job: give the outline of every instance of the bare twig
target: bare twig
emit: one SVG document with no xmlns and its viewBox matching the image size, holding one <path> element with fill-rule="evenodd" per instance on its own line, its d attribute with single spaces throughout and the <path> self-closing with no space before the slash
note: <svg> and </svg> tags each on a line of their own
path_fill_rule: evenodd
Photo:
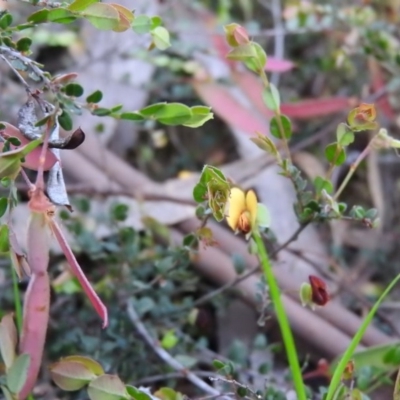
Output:
<svg viewBox="0 0 400 400">
<path fill-rule="evenodd" d="M 4 58 L 5 56 L 8 60 L 17 60 L 21 62 L 25 66 L 29 69 L 42 80 L 44 84 L 50 88 L 51 84 L 51 81 L 39 67 L 39 64 L 15 50 L 5 46 L 0 46 L 0 53 Z M 25 81 L 24 86 L 30 91 L 29 87 Z M 12 70 L 16 72 L 15 68 L 11 66 Z M 20 80 L 21 80 L 20 74 L 17 72 Z"/>
<path fill-rule="evenodd" d="M 194 385 L 200 389 L 208 394 L 216 396 L 222 395 L 219 391 L 209 385 L 192 372 L 188 370 L 179 362 L 175 359 L 165 350 L 153 339 L 140 319 L 133 306 L 132 303 L 129 302 L 127 306 L 127 311 L 129 318 L 135 327 L 137 331 L 143 339 L 163 361 L 171 367 L 176 371 L 180 373 L 184 376 Z"/>
<path fill-rule="evenodd" d="M 194 302 L 191 307 L 196 307 L 209 301 L 216 296 L 231 288 L 235 286 L 252 275 L 260 271 L 261 267 L 259 264 L 254 267 L 249 269 L 243 273 L 239 275 L 233 280 L 201 297 Z M 287 247 L 294 241 L 296 240 L 300 234 L 310 223 L 306 223 L 299 226 L 293 234 L 283 243 L 273 251 L 271 253 L 270 257 L 273 258 L 281 251 Z"/>
<path fill-rule="evenodd" d="M 187 379 L 186 373 L 182 373 L 181 371 L 175 371 L 175 372 L 160 374 L 143 378 L 138 380 L 133 383 L 138 386 L 141 385 L 145 385 L 153 383 L 170 379 Z M 192 371 L 193 374 L 197 376 L 207 378 L 218 377 L 219 375 L 215 373 L 206 371 Z M 222 394 L 210 395 L 213 396 L 218 396 Z"/>
<path fill-rule="evenodd" d="M 219 376 L 215 377 L 210 377 L 211 380 L 216 381 L 220 381 L 233 385 L 233 387 L 240 387 L 247 390 L 252 396 L 251 398 L 253 398 L 257 400 L 263 398 L 252 390 L 247 386 L 236 381 L 237 380 L 221 377 L 222 376 Z M 246 396 L 244 396 L 248 398 L 250 397 Z"/>
</svg>

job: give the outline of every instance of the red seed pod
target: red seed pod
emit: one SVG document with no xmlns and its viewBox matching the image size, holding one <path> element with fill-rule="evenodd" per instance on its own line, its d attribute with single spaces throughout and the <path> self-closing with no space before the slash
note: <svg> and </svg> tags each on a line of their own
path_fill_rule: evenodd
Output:
<svg viewBox="0 0 400 400">
<path fill-rule="evenodd" d="M 313 275 L 309 275 L 309 280 L 312 290 L 312 302 L 317 305 L 322 306 L 326 305 L 330 298 L 327 289 L 326 283 L 321 279 Z"/>
</svg>

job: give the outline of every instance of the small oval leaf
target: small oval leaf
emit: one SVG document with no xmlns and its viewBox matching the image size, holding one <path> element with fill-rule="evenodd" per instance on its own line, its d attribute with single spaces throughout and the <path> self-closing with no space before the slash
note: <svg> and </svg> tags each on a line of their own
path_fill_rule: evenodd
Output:
<svg viewBox="0 0 400 400">
<path fill-rule="evenodd" d="M 108 4 L 102 3 L 93 3 L 83 11 L 82 14 L 92 25 L 98 29 L 103 30 L 111 30 L 117 27 L 119 22 L 119 14 L 117 10 L 112 6 Z"/>
<path fill-rule="evenodd" d="M 6 314 L 2 319 L 0 323 L 0 348 L 1 354 L 7 370 L 12 366 L 15 360 L 16 355 L 17 335 L 17 331 L 14 322 L 12 314 Z"/>
<path fill-rule="evenodd" d="M 30 356 L 27 354 L 22 354 L 17 357 L 7 373 L 7 377 L 6 377 L 8 389 L 13 393 L 18 394 L 23 387 L 25 383 L 30 362 Z"/>
<path fill-rule="evenodd" d="M 121 400 L 121 398 L 128 398 L 128 394 L 126 390 L 125 386 L 118 376 L 105 374 L 105 375 L 100 376 L 91 382 L 88 387 L 88 395 L 91 400 Z"/>
<path fill-rule="evenodd" d="M 62 360 L 55 364 L 50 367 L 50 371 L 52 379 L 57 386 L 63 390 L 68 391 L 75 391 L 80 389 L 95 379 L 98 376 L 85 365 L 79 361 L 69 360 Z"/>
</svg>

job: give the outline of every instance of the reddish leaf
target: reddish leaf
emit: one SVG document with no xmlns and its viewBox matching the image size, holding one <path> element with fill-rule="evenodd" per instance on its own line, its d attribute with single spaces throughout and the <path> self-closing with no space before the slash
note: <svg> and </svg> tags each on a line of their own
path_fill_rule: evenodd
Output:
<svg viewBox="0 0 400 400">
<path fill-rule="evenodd" d="M 24 137 L 20 131 L 15 127 L 7 122 L 1 121 L 1 124 L 5 125 L 5 129 L 1 132 L 4 137 L 10 137 L 10 136 L 18 138 L 21 142 L 21 146 L 28 144 L 30 141 Z M 26 168 L 34 170 L 37 170 L 42 147 L 39 146 L 28 154 L 25 158 L 25 161 L 22 165 Z M 58 160 L 54 154 L 49 150 L 46 153 L 46 160 L 44 166 L 44 170 L 48 171 Z M 16 149 L 15 145 L 10 147 L 13 149 Z"/>
<path fill-rule="evenodd" d="M 58 225 L 55 220 L 51 219 L 49 221 L 49 225 L 61 248 L 70 266 L 71 270 L 78 280 L 81 285 L 83 290 L 96 311 L 103 321 L 103 329 L 108 325 L 108 316 L 107 309 L 102 302 L 88 280 L 83 272 L 70 247 L 64 236 L 63 232 Z"/>
<path fill-rule="evenodd" d="M 328 115 L 346 110 L 351 107 L 353 101 L 351 98 L 341 97 L 334 97 L 330 98 L 303 100 L 299 102 L 290 104 L 286 103 L 281 105 L 281 113 L 286 115 L 291 118 L 298 119 L 309 119 Z M 253 74 L 246 71 L 240 72 L 232 72 L 232 76 L 237 84 L 246 95 L 259 112 L 269 118 L 273 117 L 273 113 L 266 108 L 262 99 L 262 94 L 263 86 L 259 79 Z"/>
<path fill-rule="evenodd" d="M 257 131 L 260 132 L 268 132 L 268 126 L 251 110 L 242 105 L 239 101 L 234 98 L 226 86 L 213 82 L 194 82 L 193 86 L 199 96 L 207 105 L 211 106 L 216 114 L 229 125 L 248 133 L 252 134 Z"/>
<path fill-rule="evenodd" d="M 267 62 L 265 68 L 266 71 L 273 72 L 286 72 L 294 68 L 295 64 L 290 61 L 287 60 L 283 60 L 272 57 L 268 57 Z"/>
<path fill-rule="evenodd" d="M 48 323 L 49 315 L 50 289 L 49 277 L 47 271 L 49 259 L 49 244 L 47 232 L 47 216 L 45 213 L 32 211 L 30 217 L 27 233 L 27 241 L 28 263 L 32 273 L 25 295 L 23 317 L 23 324 L 20 342 L 20 354 L 28 354 L 30 358 L 30 362 L 27 377 L 23 387 L 18 395 L 18 400 L 24 400 L 31 392 L 36 382 L 40 370 Z M 48 208 L 47 199 L 41 190 L 35 190 L 29 203 L 30 210 L 39 210 Z"/>
<path fill-rule="evenodd" d="M 257 76 L 252 73 L 248 71 L 243 71 L 239 72 L 232 72 L 232 76 L 237 85 L 246 96 L 250 100 L 252 104 L 260 114 L 265 115 L 269 120 L 274 115 L 272 111 L 268 110 L 265 105 L 262 97 L 263 87 L 261 80 Z"/>
<path fill-rule="evenodd" d="M 382 69 L 377 61 L 370 56 L 368 63 L 372 78 L 372 87 L 375 93 L 381 90 L 385 85 L 384 77 L 383 76 Z M 385 116 L 391 120 L 395 119 L 396 116 L 390 104 L 387 94 L 382 95 L 376 102 L 376 104 Z"/>
<path fill-rule="evenodd" d="M 308 119 L 325 116 L 340 112 L 348 109 L 352 104 L 352 99 L 345 97 L 332 97 L 330 98 L 324 98 L 303 100 L 296 103 L 286 104 L 281 104 L 281 112 L 286 115 L 292 118 L 304 119 Z"/>
</svg>

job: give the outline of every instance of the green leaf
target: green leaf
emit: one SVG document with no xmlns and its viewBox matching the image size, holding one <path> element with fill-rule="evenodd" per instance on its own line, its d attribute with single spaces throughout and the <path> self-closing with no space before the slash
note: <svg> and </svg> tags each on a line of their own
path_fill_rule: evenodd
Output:
<svg viewBox="0 0 400 400">
<path fill-rule="evenodd" d="M 162 387 L 154 393 L 154 396 L 159 399 L 164 400 L 183 400 L 183 396 L 178 392 L 168 387 Z"/>
<path fill-rule="evenodd" d="M 184 247 L 190 250 L 197 249 L 198 249 L 199 243 L 199 241 L 196 235 L 192 234 L 188 234 L 190 235 L 186 235 L 183 239 L 183 241 L 182 243 Z"/>
<path fill-rule="evenodd" d="M 129 395 L 135 400 L 152 400 L 151 396 L 150 396 L 146 393 L 140 390 L 135 387 L 130 385 L 126 385 L 125 387 Z"/>
<path fill-rule="evenodd" d="M 47 9 L 42 9 L 30 15 L 27 19 L 28 22 L 31 22 L 36 24 L 43 23 L 48 21 L 49 10 Z"/>
<path fill-rule="evenodd" d="M 117 10 L 109 4 L 103 3 L 95 3 L 90 5 L 81 13 L 92 25 L 98 29 L 103 30 L 111 30 L 117 27 L 119 23 L 119 14 Z"/>
<path fill-rule="evenodd" d="M 350 216 L 354 218 L 361 219 L 365 218 L 365 216 L 366 210 L 361 206 L 354 205 L 350 212 Z"/>
<path fill-rule="evenodd" d="M 11 393 L 6 386 L 2 385 L 0 387 L 2 390 L 5 397 L 5 400 L 15 400 L 15 398 Z"/>
<path fill-rule="evenodd" d="M 125 204 L 120 203 L 113 206 L 111 212 L 112 218 L 116 221 L 124 221 L 127 219 L 129 211 L 129 206 Z"/>
<path fill-rule="evenodd" d="M 200 182 L 206 184 L 210 183 L 214 180 L 221 183 L 227 183 L 226 177 L 224 175 L 221 170 L 216 167 L 209 165 L 205 165 L 203 168 L 202 173 L 200 177 Z"/>
<path fill-rule="evenodd" d="M 58 115 L 58 121 L 61 127 L 66 130 L 68 131 L 72 129 L 73 127 L 73 122 L 71 117 L 68 112 L 67 113 L 64 109 L 62 113 L 59 117 Z"/>
<path fill-rule="evenodd" d="M 21 167 L 21 158 L 23 157 L 20 153 L 18 154 L 9 154 L 9 152 L 7 153 L 2 153 L 0 159 L 0 178 L 4 178 L 7 177 L 13 180 L 15 179 L 19 172 Z"/>
<path fill-rule="evenodd" d="M 145 15 L 141 15 L 136 17 L 135 18 L 131 25 L 132 28 L 136 33 L 141 34 L 149 33 L 153 28 L 151 19 L 147 16 Z"/>
<path fill-rule="evenodd" d="M 260 203 L 258 203 L 257 208 L 257 216 L 256 223 L 259 227 L 264 228 L 269 228 L 271 223 L 271 219 L 269 211 L 265 205 Z"/>
<path fill-rule="evenodd" d="M 153 16 L 152 18 L 151 16 L 151 29 L 153 30 L 158 27 L 162 25 L 162 21 L 161 17 L 157 16 Z"/>
<path fill-rule="evenodd" d="M 267 56 L 264 50 L 258 43 L 252 42 L 251 44 L 253 48 L 255 53 L 255 57 L 247 59 L 244 62 L 247 68 L 257 73 L 259 73 L 264 70 L 267 60 Z"/>
<path fill-rule="evenodd" d="M 171 349 L 176 346 L 179 340 L 175 333 L 173 329 L 170 330 L 166 332 L 161 340 L 161 346 L 165 349 Z"/>
<path fill-rule="evenodd" d="M 275 137 L 279 139 L 281 139 L 281 130 L 278 122 L 278 118 L 280 118 L 281 123 L 283 131 L 283 133 L 286 139 L 290 139 L 292 135 L 292 128 L 290 119 L 284 115 L 280 115 L 279 117 L 276 116 L 270 119 L 270 133 Z"/>
<path fill-rule="evenodd" d="M 277 159 L 279 159 L 279 153 L 274 143 L 269 137 L 256 132 L 258 137 L 254 138 L 250 138 L 250 140 L 254 143 L 262 150 L 272 155 Z"/>
<path fill-rule="evenodd" d="M 140 110 L 139 109 L 140 114 L 141 114 L 146 117 L 152 117 L 167 104 L 166 102 L 162 102 L 160 103 L 156 103 L 145 107 Z"/>
<path fill-rule="evenodd" d="M 98 103 L 102 100 L 103 96 L 102 92 L 99 90 L 97 90 L 91 94 L 86 98 L 86 102 L 89 103 Z"/>
<path fill-rule="evenodd" d="M 87 8 L 94 3 L 96 3 L 100 1 L 98 0 L 76 0 L 72 2 L 68 7 L 69 10 L 75 12 L 79 12 L 83 11 Z"/>
<path fill-rule="evenodd" d="M 128 395 L 125 386 L 118 376 L 105 374 L 100 376 L 91 382 L 88 387 L 88 395 L 91 400 L 116 400 L 127 399 Z"/>
<path fill-rule="evenodd" d="M 280 95 L 278 89 L 271 82 L 268 87 L 263 89 L 262 95 L 264 103 L 268 109 L 269 109 L 276 112 L 279 111 L 280 107 Z"/>
<path fill-rule="evenodd" d="M 73 21 L 77 18 L 68 10 L 63 8 L 56 8 L 49 10 L 47 17 L 47 21 L 58 22 L 63 21 L 63 23 L 68 23 Z M 64 22 L 65 18 L 69 22 Z"/>
<path fill-rule="evenodd" d="M 372 208 L 366 211 L 364 216 L 365 218 L 373 220 L 374 219 L 378 216 L 378 210 L 374 208 Z"/>
<path fill-rule="evenodd" d="M 25 383 L 30 362 L 30 356 L 27 354 L 22 354 L 17 357 L 7 373 L 6 379 L 8 388 L 12 393 L 17 394 L 22 388 Z"/>
<path fill-rule="evenodd" d="M 3 317 L 0 323 L 0 345 L 1 355 L 7 371 L 11 367 L 16 359 L 16 349 L 18 340 L 18 336 L 16 328 L 14 323 L 12 314 L 11 313 L 3 316 Z M 9 228 L 5 225 L 2 225 L 7 228 L 7 232 Z"/>
<path fill-rule="evenodd" d="M 228 53 L 227 58 L 228 59 L 238 61 L 246 61 L 246 60 L 255 58 L 257 55 L 255 49 L 252 45 L 252 43 L 247 43 L 238 46 L 234 48 Z"/>
<path fill-rule="evenodd" d="M 34 27 L 34 24 L 30 23 L 25 23 L 27 24 L 20 24 L 15 27 L 17 31 L 22 31 L 28 29 L 32 29 L 30 28 Z"/>
<path fill-rule="evenodd" d="M 20 39 L 19 39 L 16 44 L 17 50 L 21 52 L 26 52 L 30 50 L 30 47 L 32 43 L 32 40 L 29 38 L 25 37 Z"/>
<path fill-rule="evenodd" d="M 109 110 L 113 113 L 115 113 L 119 111 L 123 108 L 123 104 L 119 104 L 119 105 L 114 106 Z"/>
<path fill-rule="evenodd" d="M 354 134 L 350 128 L 344 123 L 340 123 L 337 128 L 336 133 L 337 140 L 340 145 L 345 147 L 354 142 L 355 138 Z"/>
<path fill-rule="evenodd" d="M 82 86 L 76 83 L 71 83 L 67 85 L 66 85 L 64 89 L 65 89 L 65 93 L 69 96 L 78 97 L 82 96 L 84 92 L 84 90 Z"/>
<path fill-rule="evenodd" d="M 170 37 L 169 33 L 167 29 L 161 26 L 157 26 L 157 27 L 151 30 L 151 35 L 153 39 L 154 45 L 160 50 L 165 50 L 171 46 L 170 41 Z"/>
<path fill-rule="evenodd" d="M 190 108 L 183 104 L 179 103 L 171 103 L 167 104 L 152 117 L 159 122 L 166 125 L 179 125 L 184 123 L 190 119 L 192 115 Z"/>
<path fill-rule="evenodd" d="M 207 198 L 207 187 L 203 183 L 200 183 L 196 184 L 193 190 L 193 197 L 196 202 L 200 203 L 204 202 Z"/>
<path fill-rule="evenodd" d="M 5 29 L 9 27 L 12 23 L 13 22 L 13 18 L 11 14 L 7 12 L 0 18 L 0 29 Z"/>
<path fill-rule="evenodd" d="M 63 359 L 58 362 L 54 364 L 50 367 L 50 371 L 51 377 L 53 381 L 57 386 L 63 390 L 68 391 L 74 391 L 78 390 L 82 388 L 95 379 L 97 375 L 92 371 L 88 367 L 88 366 L 78 360 L 71 359 L 67 360 Z"/>
<path fill-rule="evenodd" d="M 320 194 L 324 189 L 329 194 L 333 193 L 333 184 L 329 181 L 319 176 L 317 176 L 314 181 L 314 183 L 315 189 L 317 194 Z"/>
<path fill-rule="evenodd" d="M 339 166 L 343 164 L 345 162 L 346 158 L 346 154 L 342 146 L 337 143 L 332 143 L 325 148 L 325 156 L 329 163 Z"/>
<path fill-rule="evenodd" d="M 35 126 L 38 127 L 45 125 L 45 124 L 51 117 L 51 115 L 48 115 L 46 116 L 37 122 L 36 122 Z"/>
<path fill-rule="evenodd" d="M 188 127 L 195 128 L 202 126 L 203 124 L 209 120 L 213 119 L 214 116 L 212 112 L 210 112 L 211 108 L 210 107 L 202 106 L 193 106 L 191 109 L 193 115 L 192 116 L 189 120 L 184 123 L 183 124 L 183 125 Z"/>
<path fill-rule="evenodd" d="M 8 253 L 10 249 L 9 236 L 9 229 L 7 225 L 1 225 L 0 228 L 0 253 L 4 255 L 4 254 Z M 1 348 L 1 343 L 0 346 Z M 4 361 L 4 356 L 3 359 Z"/>
<path fill-rule="evenodd" d="M 111 110 L 110 110 L 106 108 L 99 108 L 92 110 L 92 114 L 98 116 L 107 116 L 111 114 L 112 113 Z"/>
<path fill-rule="evenodd" d="M 144 118 L 140 113 L 130 112 L 123 112 L 125 113 L 121 113 L 119 117 L 124 120 L 139 121 L 143 121 L 144 119 Z"/>
<path fill-rule="evenodd" d="M 191 109 L 187 106 L 183 104 L 179 103 L 161 103 L 152 105 L 140 110 L 140 113 L 146 117 L 149 117 L 167 125 L 179 125 L 184 123 L 189 120 L 192 116 Z"/>
<path fill-rule="evenodd" d="M 4 215 L 7 209 L 8 205 L 8 199 L 5 197 L 1 197 L 0 200 L 0 219 Z"/>
<path fill-rule="evenodd" d="M 11 143 L 12 145 L 17 146 L 17 147 L 21 145 L 21 141 L 16 137 L 9 137 L 7 140 L 7 142 Z"/>
<path fill-rule="evenodd" d="M 65 361 L 71 361 L 78 362 L 82 364 L 87 368 L 94 374 L 98 376 L 99 376 L 105 373 L 103 367 L 96 361 L 88 357 L 84 356 L 76 355 L 71 355 L 73 356 L 68 356 L 63 358 L 62 360 Z"/>
<path fill-rule="evenodd" d="M 232 264 L 237 274 L 242 274 L 246 269 L 246 262 L 243 256 L 239 253 L 235 253 L 231 255 L 232 263 Z"/>
</svg>

